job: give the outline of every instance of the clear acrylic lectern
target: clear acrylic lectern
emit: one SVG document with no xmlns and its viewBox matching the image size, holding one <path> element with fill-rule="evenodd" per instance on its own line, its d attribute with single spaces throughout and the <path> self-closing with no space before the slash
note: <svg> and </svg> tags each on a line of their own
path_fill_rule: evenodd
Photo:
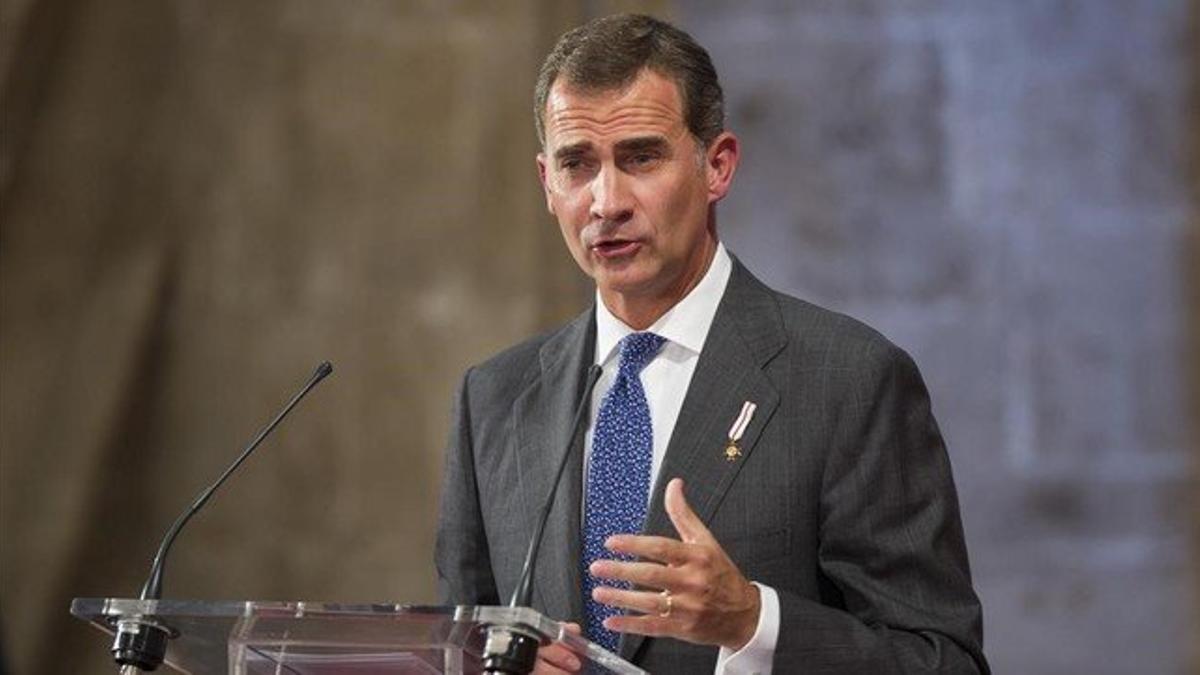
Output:
<svg viewBox="0 0 1200 675">
<path fill-rule="evenodd" d="M 218 602 L 175 600 L 94 599 L 80 598 L 72 602 L 71 613 L 112 635 L 121 620 L 155 621 L 171 634 L 165 664 L 179 672 L 197 675 L 277 675 L 338 675 L 480 673 L 488 627 L 500 625 L 520 626 L 544 640 L 560 640 L 579 655 L 589 673 L 638 674 L 646 672 L 591 643 L 562 629 L 561 625 L 528 608 L 486 607 L 435 607 L 388 604 L 350 604 L 303 602 Z"/>
</svg>

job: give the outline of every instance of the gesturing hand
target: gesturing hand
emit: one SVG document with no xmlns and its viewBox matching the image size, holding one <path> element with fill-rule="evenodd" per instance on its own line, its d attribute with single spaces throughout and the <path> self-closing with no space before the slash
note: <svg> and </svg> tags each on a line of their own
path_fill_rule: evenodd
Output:
<svg viewBox="0 0 1200 675">
<path fill-rule="evenodd" d="M 700 644 L 717 645 L 738 651 L 754 635 L 761 605 L 758 589 L 743 576 L 685 500 L 682 479 L 670 480 L 665 493 L 665 509 L 682 540 L 640 535 L 614 535 L 605 544 L 610 551 L 638 557 L 637 561 L 598 560 L 589 567 L 595 577 L 632 582 L 636 590 L 626 590 L 600 585 L 593 590 L 593 598 L 601 603 L 642 613 L 638 615 L 621 615 L 607 618 L 603 624 L 610 630 L 654 636 L 668 636 Z"/>
</svg>

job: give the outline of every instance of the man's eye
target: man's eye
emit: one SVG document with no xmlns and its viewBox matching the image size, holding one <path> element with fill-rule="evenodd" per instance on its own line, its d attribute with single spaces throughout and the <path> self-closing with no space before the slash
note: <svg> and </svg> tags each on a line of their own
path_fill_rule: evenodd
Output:
<svg viewBox="0 0 1200 675">
<path fill-rule="evenodd" d="M 656 162 L 659 158 L 659 154 L 648 152 L 642 152 L 630 156 L 628 161 L 631 166 L 638 167 L 646 167 Z"/>
</svg>

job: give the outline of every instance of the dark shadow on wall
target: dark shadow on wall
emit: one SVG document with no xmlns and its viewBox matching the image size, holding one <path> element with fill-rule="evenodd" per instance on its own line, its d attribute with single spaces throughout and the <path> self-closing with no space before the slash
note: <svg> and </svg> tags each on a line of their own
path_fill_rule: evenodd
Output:
<svg viewBox="0 0 1200 675">
<path fill-rule="evenodd" d="M 52 593 L 54 598 L 124 594 L 134 598 L 140 586 L 124 587 L 113 586 L 111 580 L 128 578 L 130 570 L 136 579 L 149 572 L 150 552 L 164 532 L 163 509 L 157 508 L 148 490 L 137 487 L 152 485 L 157 479 L 153 464 L 146 462 L 147 451 L 155 442 L 155 421 L 168 384 L 161 365 L 170 361 L 170 318 L 177 286 L 175 256 L 168 254 L 154 281 L 155 290 L 144 317 L 124 391 L 117 398 L 113 425 L 99 445 L 101 456 L 94 478 L 85 486 L 87 503 L 91 505 L 67 556 L 77 563 L 65 569 Z M 39 634 L 56 636 L 40 644 L 36 663 L 53 665 L 63 653 L 100 655 L 108 639 L 80 620 L 65 621 L 65 617 L 56 613 L 47 616 Z M 113 514 L 125 514 L 119 523 L 113 524 Z M 180 501 L 186 498 L 180 489 Z"/>
<path fill-rule="evenodd" d="M 26 148 L 39 110 L 44 103 L 49 86 L 66 50 L 65 41 L 72 30 L 73 18 L 78 16 L 76 0 L 30 0 L 23 12 L 10 18 L 17 25 L 9 28 L 8 38 L 14 43 L 0 76 L 0 93 L 3 97 L 0 137 L 0 216 L 4 213 L 10 196 L 11 182 L 18 173 L 15 168 Z M 6 218 L 0 218 L 0 234 L 4 231 Z"/>
</svg>

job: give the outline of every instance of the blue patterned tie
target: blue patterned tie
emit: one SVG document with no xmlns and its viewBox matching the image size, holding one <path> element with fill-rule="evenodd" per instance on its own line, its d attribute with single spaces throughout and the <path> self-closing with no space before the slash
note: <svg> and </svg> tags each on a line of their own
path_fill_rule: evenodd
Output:
<svg viewBox="0 0 1200 675">
<path fill-rule="evenodd" d="M 650 485 L 653 439 L 649 409 L 639 373 L 661 348 L 666 339 L 653 333 L 628 334 L 621 342 L 618 373 L 611 387 L 604 397 L 597 415 L 587 476 L 582 569 L 586 637 L 615 653 L 620 635 L 603 627 L 603 619 L 617 614 L 620 610 L 592 601 L 591 592 L 600 582 L 588 573 L 589 564 L 598 559 L 614 557 L 604 547 L 605 540 L 615 533 L 639 533 L 644 523 Z"/>
</svg>

